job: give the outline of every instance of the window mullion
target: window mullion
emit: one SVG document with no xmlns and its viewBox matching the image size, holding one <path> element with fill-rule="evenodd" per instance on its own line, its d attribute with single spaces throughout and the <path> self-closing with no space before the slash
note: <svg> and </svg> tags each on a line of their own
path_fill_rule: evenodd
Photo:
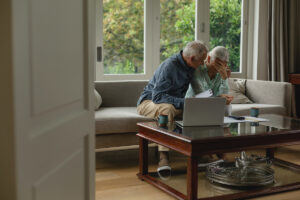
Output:
<svg viewBox="0 0 300 200">
<path fill-rule="evenodd" d="M 152 56 L 153 61 L 152 72 L 151 77 L 160 64 L 160 0 L 152 0 L 153 4 L 153 20 L 154 20 L 152 25 L 153 33 L 152 37 L 153 39 L 153 43 Z"/>
<path fill-rule="evenodd" d="M 146 76 L 149 80 L 151 78 L 155 70 L 159 64 L 159 60 L 160 36 L 160 0 L 145 0 L 145 12 L 144 19 L 145 17 L 144 34 L 144 64 Z"/>
<path fill-rule="evenodd" d="M 96 47 L 101 46 L 103 51 L 103 13 L 103 0 L 97 0 L 96 3 L 96 41 Z M 97 81 L 102 80 L 103 80 L 104 71 L 103 68 L 103 58 L 101 62 L 96 62 L 95 68 L 96 66 L 95 73 L 95 78 Z M 103 57 L 103 53 L 102 51 L 102 55 Z M 95 50 L 96 52 L 96 49 Z"/>
<path fill-rule="evenodd" d="M 246 78 L 247 70 L 247 58 L 248 40 L 248 22 L 249 17 L 248 13 L 249 1 L 247 0 L 243 0 L 242 3 L 242 12 L 241 19 L 242 17 L 241 30 L 241 39 L 240 58 L 240 74 L 239 78 Z"/>
<path fill-rule="evenodd" d="M 204 41 L 208 46 L 209 44 L 209 33 L 210 29 L 209 22 L 209 14 L 210 0 L 196 0 L 196 14 L 195 19 L 196 17 L 196 22 L 195 39 Z"/>
</svg>

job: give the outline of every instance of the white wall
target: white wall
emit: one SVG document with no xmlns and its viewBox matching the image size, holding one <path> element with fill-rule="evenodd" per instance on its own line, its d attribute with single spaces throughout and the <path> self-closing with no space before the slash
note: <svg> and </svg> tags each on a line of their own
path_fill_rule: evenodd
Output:
<svg viewBox="0 0 300 200">
<path fill-rule="evenodd" d="M 0 87 L 1 94 L 0 103 L 0 168 L 0 200 L 12 200 L 16 199 L 15 180 L 15 161 L 13 126 L 13 109 L 12 78 L 12 61 L 11 26 L 11 4 L 10 0 L 0 0 L 0 23 L 1 27 L 0 38 Z"/>
</svg>

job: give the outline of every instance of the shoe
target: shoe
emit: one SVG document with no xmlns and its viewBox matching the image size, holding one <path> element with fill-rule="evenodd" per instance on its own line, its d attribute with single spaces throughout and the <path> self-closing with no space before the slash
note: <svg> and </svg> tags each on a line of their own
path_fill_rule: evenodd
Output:
<svg viewBox="0 0 300 200">
<path fill-rule="evenodd" d="M 159 176 L 162 180 L 168 180 L 171 176 L 171 167 L 169 165 L 169 156 L 168 152 L 162 151 L 160 153 L 160 160 L 158 164 L 157 172 Z"/>
</svg>

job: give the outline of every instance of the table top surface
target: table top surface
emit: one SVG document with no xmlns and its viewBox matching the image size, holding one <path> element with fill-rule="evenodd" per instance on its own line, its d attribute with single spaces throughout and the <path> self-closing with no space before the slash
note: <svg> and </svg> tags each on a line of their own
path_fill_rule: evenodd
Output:
<svg viewBox="0 0 300 200">
<path fill-rule="evenodd" d="M 279 115 L 270 115 L 260 115 L 259 117 L 271 120 L 267 122 L 253 123 L 248 122 L 238 123 L 234 123 L 223 126 L 213 126 L 185 127 L 181 127 L 173 123 L 168 125 L 168 127 L 159 127 L 157 122 L 144 122 L 136 124 L 141 128 L 145 128 L 167 136 L 171 138 L 176 138 L 183 141 L 190 143 L 195 142 L 204 142 L 210 140 L 223 140 L 235 138 L 242 138 L 246 139 L 252 137 L 271 136 L 281 135 L 300 134 L 300 120 Z"/>
</svg>

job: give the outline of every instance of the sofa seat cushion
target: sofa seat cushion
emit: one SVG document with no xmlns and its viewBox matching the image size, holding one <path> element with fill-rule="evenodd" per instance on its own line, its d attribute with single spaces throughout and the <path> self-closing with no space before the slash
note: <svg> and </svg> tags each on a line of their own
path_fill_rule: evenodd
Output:
<svg viewBox="0 0 300 200">
<path fill-rule="evenodd" d="M 95 112 L 96 128 L 96 134 L 104 134 L 119 133 L 138 132 L 138 128 L 136 124 L 136 123 L 141 122 L 153 121 L 153 119 L 142 116 L 138 114 L 137 113 L 137 108 L 135 107 L 100 107 L 100 109 Z"/>
<path fill-rule="evenodd" d="M 250 115 L 250 109 L 251 107 L 255 107 L 259 108 L 260 115 L 261 114 L 273 114 L 286 115 L 287 111 L 286 108 L 283 107 L 279 105 L 263 104 L 257 104 L 253 103 L 255 104 L 232 104 L 232 115 L 244 116 L 245 115 Z"/>
</svg>

